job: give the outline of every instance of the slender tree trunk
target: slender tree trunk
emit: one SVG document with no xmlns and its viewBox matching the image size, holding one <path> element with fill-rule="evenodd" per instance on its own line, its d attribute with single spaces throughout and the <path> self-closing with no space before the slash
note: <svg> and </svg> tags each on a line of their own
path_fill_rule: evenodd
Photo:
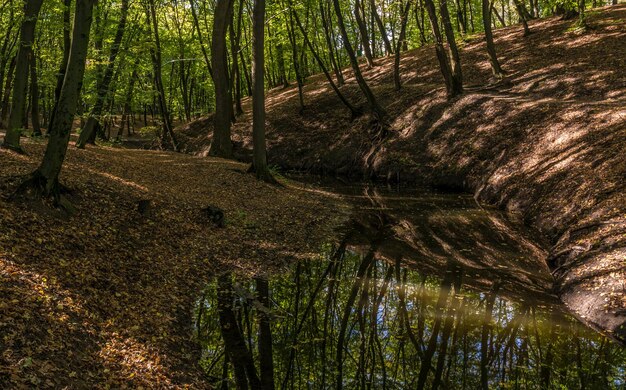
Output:
<svg viewBox="0 0 626 390">
<path fill-rule="evenodd" d="M 513 0 L 517 12 L 524 29 L 524 36 L 528 36 L 531 32 L 528 25 L 527 20 L 529 15 L 524 6 L 521 2 L 520 0 Z"/>
<path fill-rule="evenodd" d="M 211 78 L 213 78 L 213 70 L 211 65 L 211 61 L 208 56 L 203 37 L 200 27 L 197 12 L 195 6 L 195 0 L 190 0 L 190 7 L 192 15 L 193 20 L 193 24 L 196 30 L 198 36 L 198 40 L 204 60 Z"/>
<path fill-rule="evenodd" d="M 153 68 L 154 85 L 156 90 L 159 109 L 163 122 L 163 128 L 161 136 L 161 148 L 167 148 L 167 139 L 169 138 L 170 144 L 175 151 L 179 149 L 177 143 L 173 130 L 170 113 L 168 108 L 165 91 L 162 78 L 162 66 L 161 47 L 155 1 L 151 0 L 145 5 L 148 24 L 151 30 L 152 37 L 155 45 L 150 47 L 150 51 Z"/>
<path fill-rule="evenodd" d="M 20 34 L 13 34 L 13 27 L 18 23 L 15 19 L 12 1 L 9 5 L 9 20 L 8 27 L 5 32 L 2 47 L 0 50 L 0 86 L 5 85 L 0 102 L 1 107 L 0 112 L 0 128 L 6 128 L 8 125 L 6 121 L 8 115 L 9 105 L 9 99 L 12 75 L 15 65 L 16 60 L 12 53 L 13 49 L 17 43 Z M 6 84 L 4 83 L 5 79 L 4 77 L 8 67 L 8 71 L 6 79 Z"/>
<path fill-rule="evenodd" d="M 218 0 L 216 4 L 211 46 L 212 62 L 214 78 L 216 109 L 214 116 L 214 126 L 213 137 L 210 150 L 210 155 L 226 158 L 232 158 L 231 126 L 232 108 L 232 98 L 228 72 L 228 61 L 226 41 L 226 35 L 229 22 L 232 18 L 234 0 Z"/>
<path fill-rule="evenodd" d="M 60 195 L 59 176 L 66 153 L 73 122 L 77 107 L 84 74 L 94 4 L 97 0 L 82 0 L 76 2 L 71 48 L 66 74 L 59 98 L 55 116 L 50 129 L 50 138 L 41 164 L 33 173 L 30 179 L 23 183 L 20 190 L 25 191 L 33 187 L 45 197 L 53 196 L 56 204 L 70 211 L 71 207 Z"/>
<path fill-rule="evenodd" d="M 448 45 L 449 58 L 451 71 L 452 91 L 452 96 L 457 96 L 463 92 L 462 79 L 462 73 L 460 57 L 456 43 L 455 36 L 450 19 L 447 2 L 447 0 L 439 0 L 439 9 L 443 27 Z"/>
<path fill-rule="evenodd" d="M 451 97 L 455 95 L 454 89 L 452 72 L 447 54 L 446 54 L 443 42 L 443 38 L 440 30 L 435 7 L 433 0 L 423 0 L 428 13 L 435 42 L 435 46 L 436 54 L 445 83 L 448 96 Z"/>
<path fill-rule="evenodd" d="M 13 96 L 11 109 L 7 131 L 2 146 L 6 148 L 21 152 L 23 151 L 20 145 L 20 138 L 22 131 L 22 117 L 25 110 L 27 92 L 28 71 L 31 58 L 34 54 L 32 48 L 34 41 L 35 28 L 40 10 L 43 0 L 29 0 L 25 2 L 24 11 L 24 17 L 21 28 L 20 35 L 20 42 L 17 57 L 13 87 Z"/>
<path fill-rule="evenodd" d="M 319 67 L 325 75 L 334 92 L 335 92 L 344 105 L 349 109 L 352 119 L 356 118 L 361 112 L 353 106 L 345 97 L 341 92 L 337 86 L 333 81 L 331 76 L 324 64 L 322 60 L 319 56 L 307 35 L 305 29 L 300 20 L 297 14 L 298 13 L 294 13 L 295 20 L 304 38 L 305 43 L 318 63 Z M 289 5 L 291 6 L 291 0 Z"/>
<path fill-rule="evenodd" d="M 39 89 L 37 73 L 37 61 L 35 55 L 31 51 L 30 68 L 30 76 L 31 80 L 30 82 L 31 88 L 30 92 L 31 102 L 31 119 L 33 132 L 33 136 L 41 136 L 41 128 L 39 116 L 40 116 L 39 107 Z"/>
<path fill-rule="evenodd" d="M 259 345 L 258 347 L 259 353 L 261 385 L 263 390 L 274 390 L 274 369 L 272 351 L 272 336 L 269 315 L 270 306 L 269 293 L 269 286 L 268 281 L 261 278 L 256 278 L 256 287 L 259 301 L 263 306 L 265 310 L 258 311 L 259 319 Z"/>
<path fill-rule="evenodd" d="M 370 0 L 370 4 L 373 16 L 381 34 L 381 35 L 385 49 L 387 55 L 390 55 L 394 53 L 392 45 L 387 35 L 386 29 L 378 13 L 375 0 Z"/>
<path fill-rule="evenodd" d="M 252 67 L 253 89 L 252 103 L 253 115 L 253 163 L 251 168 L 255 173 L 257 178 L 269 182 L 273 182 L 274 180 L 267 165 L 265 133 L 265 97 L 264 74 L 264 48 L 265 0 L 255 0 L 253 12 L 253 34 L 252 38 L 253 62 Z"/>
<path fill-rule="evenodd" d="M 456 10 L 457 22 L 461 35 L 466 35 L 466 24 L 465 17 L 463 12 L 463 8 L 459 0 L 455 0 Z"/>
<path fill-rule="evenodd" d="M 63 57 L 59 67 L 54 95 L 54 104 L 52 108 L 50 117 L 48 122 L 50 126 L 54 120 L 55 113 L 64 79 L 67 68 L 71 46 L 71 35 L 70 16 L 71 0 L 64 0 L 63 25 L 63 36 L 64 48 Z M 48 128 L 47 133 L 50 134 L 50 128 Z"/>
<path fill-rule="evenodd" d="M 361 44 L 363 48 L 365 57 L 367 62 L 368 68 L 371 68 L 375 66 L 369 40 L 369 36 L 367 31 L 367 27 L 364 20 L 364 16 L 362 13 L 363 9 L 361 0 L 355 0 L 354 14 L 357 24 L 359 31 L 359 35 L 361 40 Z"/>
<path fill-rule="evenodd" d="M 297 82 L 300 107 L 300 114 L 305 110 L 303 91 L 303 83 L 304 85 L 300 64 L 303 62 L 298 59 L 298 46 L 296 40 L 296 36 L 294 24 L 294 16 L 295 12 L 290 7 L 289 12 L 289 24 L 286 26 L 291 46 L 292 60 Z"/>
<path fill-rule="evenodd" d="M 232 51 L 232 65 L 234 72 L 232 72 L 232 77 L 234 80 L 235 114 L 239 115 L 243 114 L 243 109 L 241 103 L 241 75 L 238 58 L 239 58 L 241 36 L 242 30 L 242 21 L 244 4 L 242 0 L 239 1 L 236 33 L 232 42 L 231 41 Z M 231 31 L 234 26 L 234 21 L 231 25 Z"/>
<path fill-rule="evenodd" d="M 329 51 L 329 56 L 334 73 L 337 80 L 337 84 L 341 87 L 344 83 L 344 79 L 338 61 L 335 57 L 335 53 L 334 48 L 336 46 L 332 40 L 331 35 L 329 29 L 330 24 L 327 19 L 332 17 L 331 15 L 326 13 L 326 10 L 324 6 L 324 1 L 319 3 L 320 12 L 324 34 Z"/>
<path fill-rule="evenodd" d="M 498 78 L 502 78 L 504 76 L 504 72 L 501 67 L 498 60 L 493 39 L 493 36 L 491 28 L 491 11 L 492 7 L 490 1 L 491 0 L 482 0 L 483 25 L 484 29 L 486 44 L 493 75 Z"/>
<path fill-rule="evenodd" d="M 401 50 L 402 46 L 405 42 L 407 21 L 408 21 L 408 16 L 411 4 L 411 0 L 406 0 L 406 3 L 403 8 L 401 16 L 401 27 L 399 37 L 397 42 L 396 47 L 394 62 L 394 84 L 397 91 L 401 89 L 400 62 L 401 58 Z"/>
<path fill-rule="evenodd" d="M 238 389 L 248 389 L 248 383 L 251 389 L 261 389 L 261 382 L 256 371 L 252 355 L 246 346 L 246 342 L 242 334 L 235 315 L 232 308 L 233 302 L 233 287 L 230 273 L 218 277 L 218 295 L 217 293 L 219 320 L 221 333 L 225 346 L 227 355 L 233 366 Z"/>
<path fill-rule="evenodd" d="M 117 28 L 116 34 L 110 50 L 108 61 L 102 78 L 98 84 L 98 89 L 96 101 L 89 115 L 86 125 L 82 130 L 76 143 L 76 147 L 83 149 L 88 141 L 92 137 L 96 127 L 96 123 L 99 122 L 104 106 L 106 97 L 109 92 L 109 87 L 113 79 L 116 59 L 120 50 L 120 46 L 124 35 L 129 6 L 129 0 L 122 0 L 120 11 L 120 19 Z"/>
<path fill-rule="evenodd" d="M 351 63 L 358 85 L 368 101 L 370 108 L 377 120 L 381 123 L 385 123 L 387 114 L 383 107 L 379 105 L 379 104 L 373 93 L 367 84 L 360 70 L 358 62 L 348 36 L 343 19 L 339 2 L 339 0 L 333 0 L 336 15 L 338 20 L 337 20 L 343 39 L 345 48 Z"/>
</svg>

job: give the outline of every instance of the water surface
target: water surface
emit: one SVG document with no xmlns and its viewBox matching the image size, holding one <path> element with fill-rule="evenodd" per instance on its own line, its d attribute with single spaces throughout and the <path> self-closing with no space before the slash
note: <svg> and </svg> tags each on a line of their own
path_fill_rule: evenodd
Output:
<svg viewBox="0 0 626 390">
<path fill-rule="evenodd" d="M 499 212 L 477 204 L 471 196 L 419 190 L 399 190 L 372 186 L 342 186 L 317 183 L 320 189 L 340 193 L 354 205 L 353 219 L 320 252 L 319 259 L 297 263 L 280 275 L 258 275 L 255 279 L 225 273 L 209 284 L 199 300 L 194 325 L 203 350 L 202 365 L 217 387 L 235 388 L 237 384 L 273 381 L 277 389 L 400 389 L 431 388 L 464 389 L 495 388 L 537 389 L 544 388 L 625 388 L 626 349 L 593 332 L 569 316 L 552 292 L 552 279 L 543 261 L 545 252 L 529 234 Z M 233 362 L 226 358 L 227 345 Z"/>
</svg>

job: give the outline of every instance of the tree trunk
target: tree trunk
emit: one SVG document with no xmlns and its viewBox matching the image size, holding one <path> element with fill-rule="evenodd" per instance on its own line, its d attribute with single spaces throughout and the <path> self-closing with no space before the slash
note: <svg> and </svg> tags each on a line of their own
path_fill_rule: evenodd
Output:
<svg viewBox="0 0 626 390">
<path fill-rule="evenodd" d="M 387 114 L 383 107 L 379 105 L 375 97 L 361 73 L 358 62 L 348 36 L 343 19 L 339 2 L 339 0 L 333 0 L 333 3 L 338 23 L 344 43 L 345 48 L 351 63 L 358 85 L 368 101 L 370 108 L 377 120 L 381 123 L 385 122 Z"/>
<path fill-rule="evenodd" d="M 239 327 L 235 314 L 232 309 L 233 301 L 233 287 L 230 273 L 218 277 L 218 291 L 217 298 L 220 328 L 221 333 L 225 346 L 227 355 L 233 366 L 235 373 L 235 378 L 238 389 L 248 389 L 248 382 L 251 389 L 261 389 L 261 383 L 256 371 L 252 355 L 248 349 L 244 338 Z"/>
<path fill-rule="evenodd" d="M 375 0 L 370 0 L 370 4 L 373 16 L 381 34 L 381 35 L 385 49 L 387 55 L 390 55 L 394 53 L 392 45 L 388 38 L 386 29 L 377 11 Z"/>
<path fill-rule="evenodd" d="M 169 137 L 170 143 L 173 149 L 177 151 L 178 147 L 171 123 L 171 119 L 166 99 L 165 91 L 162 79 L 162 68 L 161 47 L 156 12 L 156 8 L 154 0 L 150 0 L 145 6 L 146 16 L 154 41 L 154 46 L 150 46 L 150 52 L 153 69 L 154 84 L 158 97 L 158 103 L 163 122 L 163 130 L 161 136 L 161 147 L 165 149 L 167 146 L 167 138 Z"/>
<path fill-rule="evenodd" d="M 333 81 L 331 76 L 327 69 L 322 60 L 319 56 L 307 35 L 305 29 L 300 20 L 297 14 L 298 13 L 294 13 L 295 20 L 304 38 L 305 43 L 318 63 L 322 71 L 325 75 L 333 90 L 337 95 L 342 102 L 349 110 L 351 115 L 351 119 L 353 119 L 360 115 L 360 111 L 353 106 L 345 97 L 341 92 L 337 86 Z M 289 4 L 291 7 L 291 0 Z M 332 59 L 332 53 L 331 56 Z"/>
<path fill-rule="evenodd" d="M 210 154 L 217 157 L 232 158 L 231 126 L 232 106 L 232 99 L 228 71 L 228 57 L 226 42 L 226 35 L 229 22 L 232 18 L 234 0 L 217 0 L 213 27 L 211 47 L 212 63 L 214 75 L 215 97 L 214 131 L 210 150 Z"/>
<path fill-rule="evenodd" d="M 424 0 L 431 24 L 435 45 L 436 54 L 445 83 L 448 96 L 450 97 L 454 95 L 453 77 L 448 57 L 443 44 L 443 38 L 440 30 L 435 7 L 433 0 Z"/>
<path fill-rule="evenodd" d="M 456 45 L 455 36 L 450 19 L 447 3 L 447 0 L 439 0 L 439 9 L 444 30 L 448 44 L 449 60 L 450 61 L 452 88 L 452 96 L 457 96 L 463 92 L 461 63 L 458 49 Z"/>
<path fill-rule="evenodd" d="M 48 122 L 49 124 L 47 132 L 50 135 L 50 125 L 54 120 L 56 110 L 68 63 L 71 46 L 71 35 L 70 14 L 71 0 L 64 0 L 63 27 L 63 35 L 64 49 L 62 61 L 59 66 L 59 70 L 57 75 L 56 84 L 54 95 L 54 102 Z"/>
<path fill-rule="evenodd" d="M 400 66 L 401 54 L 401 50 L 402 46 L 405 41 L 408 16 L 411 4 L 411 0 L 407 0 L 402 11 L 401 20 L 401 27 L 400 32 L 396 46 L 395 56 L 394 61 L 394 83 L 396 90 L 400 90 L 401 88 Z"/>
<path fill-rule="evenodd" d="M 259 301 L 265 310 L 257 310 L 259 318 L 259 339 L 258 346 L 260 366 L 260 377 L 261 385 L 263 390 L 274 390 L 274 370 L 272 350 L 272 337 L 269 314 L 270 309 L 269 290 L 269 285 L 268 281 L 261 278 L 256 278 L 256 287 Z"/>
<path fill-rule="evenodd" d="M 531 32 L 528 25 L 527 20 L 530 16 L 524 6 L 521 2 L 520 0 L 513 0 L 515 5 L 515 7 L 524 29 L 524 36 L 528 36 Z"/>
<path fill-rule="evenodd" d="M 37 63 L 35 55 L 31 51 L 30 68 L 31 88 L 30 92 L 31 100 L 31 119 L 33 132 L 33 136 L 41 136 L 41 128 L 39 116 L 40 115 L 39 108 L 39 89 L 37 73 Z"/>
<path fill-rule="evenodd" d="M 76 147 L 83 149 L 88 141 L 92 136 L 103 110 L 105 100 L 109 91 L 109 87 L 113 78 L 115 66 L 115 61 L 119 52 L 121 43 L 123 38 L 126 24 L 129 6 L 129 0 L 122 0 L 120 11 L 120 18 L 114 40 L 112 44 L 108 60 L 103 77 L 98 84 L 98 90 L 95 104 L 90 113 L 86 125 L 82 130 L 76 143 Z"/>
<path fill-rule="evenodd" d="M 50 138 L 41 164 L 33 173 L 30 179 L 21 185 L 21 189 L 26 190 L 33 187 L 44 197 L 54 196 L 55 203 L 69 211 L 70 206 L 60 197 L 59 176 L 66 153 L 83 79 L 89 42 L 89 36 L 94 5 L 97 0 L 82 0 L 76 2 L 72 40 L 66 75 L 60 93 L 55 116 L 50 128 Z"/>
<path fill-rule="evenodd" d="M 274 181 L 267 164 L 265 133 L 265 97 L 264 74 L 264 44 L 265 0 L 255 0 L 253 12 L 253 23 L 252 46 L 253 53 L 252 66 L 252 72 L 253 94 L 252 99 L 253 121 L 252 125 L 253 131 L 253 158 L 252 169 L 255 173 L 257 178 L 269 182 Z"/>
<path fill-rule="evenodd" d="M 195 8 L 195 0 L 190 0 L 190 7 L 192 15 L 193 20 L 193 24 L 195 28 L 198 35 L 198 40 L 204 60 L 211 78 L 213 78 L 213 72 L 210 59 L 209 58 L 206 50 L 204 41 L 202 33 L 200 27 L 196 9 Z"/>
<path fill-rule="evenodd" d="M 303 91 L 303 83 L 304 85 L 300 64 L 303 62 L 298 59 L 298 47 L 296 40 L 296 36 L 294 24 L 294 16 L 295 12 L 290 7 L 289 14 L 289 24 L 286 26 L 291 46 L 292 60 L 298 88 L 298 94 L 300 106 L 300 114 L 305 110 Z"/>
<path fill-rule="evenodd" d="M 459 0 L 455 0 L 456 10 L 457 21 L 459 29 L 461 35 L 466 35 L 466 22 L 463 11 L 463 8 Z"/>
<path fill-rule="evenodd" d="M 25 110 L 27 92 L 28 71 L 30 62 L 33 55 L 32 47 L 34 40 L 35 27 L 43 0 L 29 0 L 25 2 L 24 11 L 24 17 L 21 28 L 20 35 L 20 43 L 17 56 L 14 81 L 12 102 L 7 131 L 2 146 L 6 148 L 21 152 L 23 151 L 20 145 L 20 138 L 22 131 L 22 117 Z"/>
<path fill-rule="evenodd" d="M 492 8 L 490 0 L 482 0 L 483 25 L 484 29 L 486 44 L 493 75 L 497 78 L 501 78 L 504 76 L 504 72 L 501 67 L 497 58 L 491 27 L 491 10 Z"/>
<path fill-rule="evenodd" d="M 330 32 L 330 23 L 327 19 L 332 17 L 331 15 L 326 13 L 326 9 L 324 7 L 324 2 L 320 2 L 319 6 L 324 34 L 329 51 L 329 55 L 332 67 L 336 77 L 338 86 L 342 86 L 344 84 L 344 80 L 339 63 L 334 54 L 334 49 L 336 46 L 332 40 Z"/>
<path fill-rule="evenodd" d="M 367 27 L 364 20 L 364 16 L 362 13 L 362 5 L 361 0 L 355 0 L 354 14 L 357 24 L 359 31 L 359 35 L 361 40 L 361 44 L 363 48 L 365 57 L 367 62 L 368 68 L 371 68 L 375 66 L 372 53 L 367 30 Z"/>
<path fill-rule="evenodd" d="M 233 39 L 231 40 L 232 52 L 232 66 L 233 70 L 232 74 L 235 103 L 235 114 L 239 115 L 243 114 L 243 109 L 241 103 L 241 75 L 238 58 L 239 58 L 241 34 L 242 30 L 242 22 L 244 3 L 243 5 L 243 0 L 240 0 L 239 4 L 236 30 L 234 30 L 234 20 L 231 24 L 231 31 Z"/>
</svg>

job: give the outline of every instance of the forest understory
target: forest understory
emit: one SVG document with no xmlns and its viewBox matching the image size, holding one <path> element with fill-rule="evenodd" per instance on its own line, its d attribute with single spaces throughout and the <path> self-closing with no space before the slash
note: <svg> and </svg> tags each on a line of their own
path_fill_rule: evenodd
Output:
<svg viewBox="0 0 626 390">
<path fill-rule="evenodd" d="M 177 128 L 175 133 L 184 153 L 134 148 L 146 140 L 133 139 L 123 147 L 91 146 L 79 151 L 71 141 L 61 176 L 65 197 L 77 211 L 70 217 L 43 201 L 14 201 L 10 198 L 25 176 L 36 168 L 46 148 L 45 138 L 21 139 L 25 154 L 0 148 L 0 385 L 22 388 L 210 388 L 199 364 L 200 351 L 190 326 L 198 293 L 214 275 L 229 271 L 248 276 L 278 272 L 297 261 L 320 257 L 320 245 L 334 241 L 336 228 L 348 221 L 350 208 L 341 197 L 279 177 L 280 185 L 266 184 L 247 172 L 252 150 L 251 99 L 244 99 L 244 112 L 233 125 L 234 152 L 242 162 L 209 157 L 213 117 L 202 118 Z M 626 296 L 623 285 L 626 273 L 626 4 L 589 11 L 586 31 L 577 30 L 576 21 L 551 18 L 528 21 L 532 33 L 525 38 L 519 24 L 494 31 L 495 43 L 506 74 L 502 80 L 493 79 L 482 36 L 467 37 L 460 46 L 466 88 L 461 96 L 448 100 L 432 45 L 406 52 L 401 61 L 403 88 L 396 92 L 392 79 L 393 57 L 375 59 L 378 66 L 362 72 L 388 114 L 388 132 L 382 137 L 369 113 L 352 120 L 321 74 L 309 77 L 304 87 L 305 109 L 300 109 L 296 83 L 267 92 L 267 155 L 269 163 L 281 170 L 337 176 L 360 182 L 363 178 L 474 193 L 476 200 L 505 209 L 514 219 L 541 233 L 552 246 L 546 259 L 555 279 L 555 292 L 581 321 L 622 342 L 626 341 Z M 367 106 L 349 69 L 341 91 L 354 105 Z"/>
<path fill-rule="evenodd" d="M 622 340 L 626 339 L 626 296 L 622 290 L 626 276 L 626 70 L 626 5 L 596 9 L 588 14 L 586 31 L 577 30 L 577 22 L 556 17 L 529 22 L 531 34 L 524 38 L 521 24 L 496 30 L 493 37 L 506 74 L 502 80 L 493 80 L 482 36 L 467 39 L 460 51 L 466 90 L 460 97 L 448 101 L 432 45 L 406 53 L 401 60 L 403 87 L 397 92 L 392 81 L 393 58 L 378 58 L 376 67 L 362 72 L 390 117 L 390 134 L 380 142 L 372 132 L 372 117 L 365 115 L 351 122 L 349 113 L 340 103 L 322 75 L 311 77 L 304 87 L 305 108 L 301 112 L 296 85 L 268 92 L 267 111 L 268 162 L 287 170 L 407 183 L 418 183 L 455 191 L 470 191 L 480 201 L 499 206 L 524 223 L 542 233 L 553 246 L 546 260 L 556 279 L 555 290 L 570 309 L 584 322 Z M 207 156 L 211 138 L 212 116 L 190 123 L 177 129 L 183 150 L 196 155 Z M 250 159 L 251 139 L 249 101 L 244 101 L 244 113 L 233 125 L 236 154 L 245 161 Z M 347 83 L 341 90 L 354 104 L 366 105 L 349 70 L 345 70 Z"/>
</svg>

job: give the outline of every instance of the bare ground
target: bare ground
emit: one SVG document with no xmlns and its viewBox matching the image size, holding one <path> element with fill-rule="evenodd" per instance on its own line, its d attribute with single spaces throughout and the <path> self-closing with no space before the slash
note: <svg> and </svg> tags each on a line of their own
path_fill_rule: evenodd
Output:
<svg viewBox="0 0 626 390">
<path fill-rule="evenodd" d="M 67 195 L 80 212 L 66 220 L 45 205 L 7 201 L 7 197 L 40 160 L 44 149 L 44 144 L 30 141 L 25 144 L 27 156 L 0 149 L 0 355 L 0 388 L 207 388 L 208 384 L 197 364 L 199 357 L 198 345 L 193 341 L 192 310 L 199 293 L 213 274 L 230 270 L 247 273 L 277 270 L 296 259 L 318 256 L 321 244 L 330 241 L 334 227 L 342 223 L 347 215 L 339 201 L 306 188 L 270 186 L 245 173 L 246 164 L 218 159 L 203 159 L 176 153 L 94 147 L 80 152 L 71 146 L 61 179 L 71 190 Z M 225 210 L 226 228 L 217 228 L 200 211 L 209 204 Z M 142 215 L 137 208 L 140 200 L 150 200 L 150 206 Z"/>
</svg>

